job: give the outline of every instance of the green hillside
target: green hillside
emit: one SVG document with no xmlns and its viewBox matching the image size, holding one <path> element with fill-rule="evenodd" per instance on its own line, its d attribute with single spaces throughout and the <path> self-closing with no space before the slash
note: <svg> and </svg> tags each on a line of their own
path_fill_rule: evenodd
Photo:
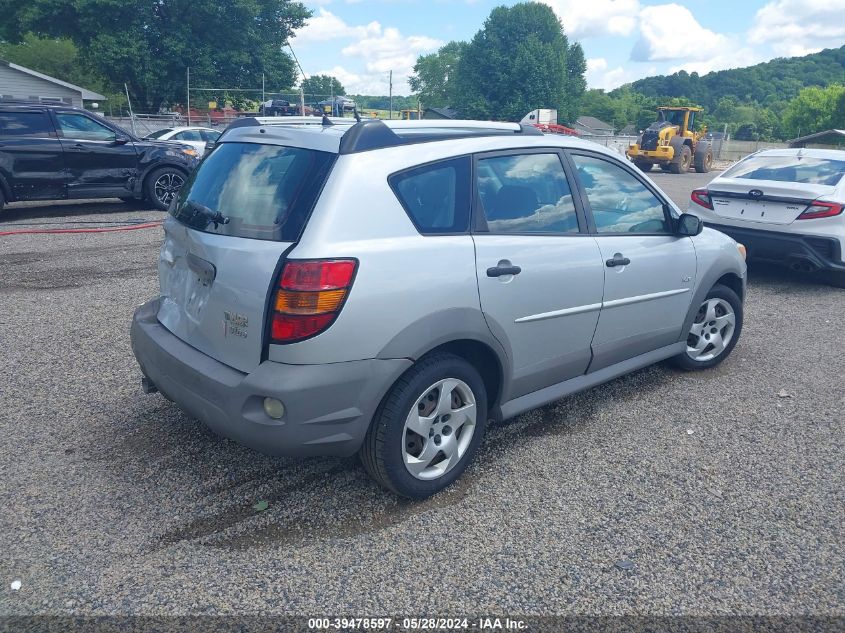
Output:
<svg viewBox="0 0 845 633">
<path fill-rule="evenodd" d="M 722 98 L 730 97 L 741 103 L 756 103 L 770 108 L 796 97 L 801 89 L 810 86 L 823 87 L 833 83 L 845 84 L 845 46 L 837 49 L 829 49 L 802 57 L 779 58 L 749 67 L 713 72 L 701 76 L 683 71 L 671 75 L 649 77 L 633 82 L 630 87 L 635 91 L 648 97 L 672 97 L 685 98 L 698 103 L 709 110 L 714 110 Z"/>
<path fill-rule="evenodd" d="M 776 59 L 749 67 L 712 72 L 704 75 L 682 71 L 666 76 L 647 77 L 606 93 L 600 90 L 588 90 L 581 102 L 580 113 L 594 116 L 614 124 L 617 129 L 633 123 L 640 130 L 654 119 L 656 105 L 699 105 L 705 108 L 704 121 L 711 130 L 728 130 L 734 138 L 748 140 L 780 140 L 828 128 L 845 126 L 845 46 L 801 57 Z"/>
</svg>

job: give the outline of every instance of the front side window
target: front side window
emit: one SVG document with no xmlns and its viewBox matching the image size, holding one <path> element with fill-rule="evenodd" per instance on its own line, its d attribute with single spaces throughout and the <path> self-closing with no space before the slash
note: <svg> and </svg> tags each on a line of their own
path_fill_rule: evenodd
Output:
<svg viewBox="0 0 845 633">
<path fill-rule="evenodd" d="M 201 231 L 239 237 L 281 241 L 294 241 L 298 239 L 333 164 L 334 155 L 326 152 L 291 147 L 245 143 L 223 143 L 210 153 L 182 189 L 172 215 L 182 223 Z"/>
<path fill-rule="evenodd" d="M 836 186 L 845 175 L 845 160 L 795 155 L 779 156 L 765 155 L 751 156 L 738 163 L 724 173 L 721 177 L 730 178 L 735 178 Z"/>
<path fill-rule="evenodd" d="M 468 229 L 470 210 L 470 157 L 460 157 L 414 168 L 391 176 L 389 182 L 397 197 L 418 230 L 423 234 L 452 233 L 462 233 Z"/>
<path fill-rule="evenodd" d="M 47 138 L 53 136 L 52 129 L 47 114 L 43 112 L 0 112 L 0 137 L 7 138 Z"/>
<path fill-rule="evenodd" d="M 114 141 L 116 137 L 115 132 L 109 128 L 84 115 L 71 113 L 57 113 L 57 119 L 61 130 L 64 137 L 70 139 L 100 141 Z"/>
<path fill-rule="evenodd" d="M 159 130 L 149 134 L 144 138 L 151 139 L 159 139 L 172 132 L 172 129 L 168 128 L 163 129 Z"/>
<path fill-rule="evenodd" d="M 587 198 L 598 233 L 672 233 L 672 229 L 666 217 L 663 202 L 629 171 L 607 160 L 578 154 L 572 156 L 581 183 L 586 193 Z"/>
<path fill-rule="evenodd" d="M 500 233 L 578 233 L 579 229 L 576 210 L 568 181 L 558 154 L 554 153 L 533 153 L 486 158 L 478 160 L 477 179 L 477 191 L 490 231 Z"/>
</svg>

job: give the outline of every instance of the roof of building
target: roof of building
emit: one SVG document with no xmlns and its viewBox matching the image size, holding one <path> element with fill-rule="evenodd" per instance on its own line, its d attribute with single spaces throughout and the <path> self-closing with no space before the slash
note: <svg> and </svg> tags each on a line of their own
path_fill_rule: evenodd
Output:
<svg viewBox="0 0 845 633">
<path fill-rule="evenodd" d="M 839 129 L 830 129 L 801 137 L 787 141 L 790 147 L 798 147 L 809 142 L 821 144 L 834 144 L 845 143 L 845 130 Z"/>
<path fill-rule="evenodd" d="M 581 116 L 576 120 L 575 124 L 582 127 L 593 130 L 610 130 L 614 129 L 612 125 L 608 124 L 601 120 L 591 116 Z"/>
<path fill-rule="evenodd" d="M 16 64 L 0 59 L 0 65 L 8 67 L 15 70 L 46 81 L 80 92 L 83 100 L 107 100 L 105 96 L 87 89 L 70 83 Z"/>
</svg>

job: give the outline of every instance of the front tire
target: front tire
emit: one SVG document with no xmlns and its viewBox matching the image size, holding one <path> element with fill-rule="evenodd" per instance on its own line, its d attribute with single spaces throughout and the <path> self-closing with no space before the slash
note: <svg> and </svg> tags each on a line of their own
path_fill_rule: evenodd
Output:
<svg viewBox="0 0 845 633">
<path fill-rule="evenodd" d="M 696 313 L 687 338 L 687 350 L 672 359 L 673 363 L 679 368 L 690 371 L 708 369 L 719 364 L 729 356 L 737 342 L 742 330 L 744 315 L 742 302 L 734 291 L 725 286 L 717 284 L 709 292 Z"/>
<path fill-rule="evenodd" d="M 712 151 L 708 144 L 703 147 L 698 147 L 694 159 L 695 169 L 697 173 L 707 173 L 712 169 L 713 158 Z"/>
<path fill-rule="evenodd" d="M 176 197 L 184 184 L 186 179 L 185 173 L 178 169 L 173 167 L 162 167 L 152 172 L 147 178 L 145 182 L 145 194 L 148 201 L 158 209 L 163 210 L 167 210 L 171 201 Z"/>
<path fill-rule="evenodd" d="M 487 412 L 487 396 L 483 381 L 475 368 L 459 356 L 441 352 L 425 357 L 401 376 L 388 393 L 376 413 L 360 450 L 360 457 L 365 469 L 380 485 L 406 498 L 423 499 L 440 491 L 458 479 L 471 461 L 486 430 Z"/>
<path fill-rule="evenodd" d="M 645 160 L 635 160 L 634 165 L 639 169 L 644 172 L 650 172 L 654 164 L 652 162 Z"/>
<path fill-rule="evenodd" d="M 670 163 L 670 171 L 675 174 L 682 174 L 688 172 L 692 159 L 692 155 L 689 146 L 683 145 L 680 151 L 680 155 Z"/>
</svg>

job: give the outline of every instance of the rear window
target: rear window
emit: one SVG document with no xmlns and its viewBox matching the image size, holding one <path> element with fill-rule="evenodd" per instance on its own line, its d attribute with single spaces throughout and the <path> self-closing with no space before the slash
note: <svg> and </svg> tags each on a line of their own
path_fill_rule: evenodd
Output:
<svg viewBox="0 0 845 633">
<path fill-rule="evenodd" d="M 200 231 L 249 238 L 279 241 L 294 241 L 298 239 L 333 164 L 334 154 L 299 148 L 243 143 L 222 143 L 208 155 L 183 188 L 171 214 L 182 223 Z"/>
<path fill-rule="evenodd" d="M 845 160 L 838 160 L 814 157 L 793 155 L 791 156 L 752 156 L 740 162 L 725 172 L 724 177 L 824 185 L 835 186 L 845 175 Z"/>
<path fill-rule="evenodd" d="M 0 112 L 0 137 L 14 138 L 15 137 L 44 138 L 53 136 L 52 127 L 49 121 L 47 114 L 43 112 Z"/>
<path fill-rule="evenodd" d="M 451 233 L 461 233 L 468 230 L 471 193 L 470 172 L 470 157 L 463 157 L 420 166 L 394 175 L 389 178 L 389 183 L 417 229 L 424 234 Z"/>
</svg>

